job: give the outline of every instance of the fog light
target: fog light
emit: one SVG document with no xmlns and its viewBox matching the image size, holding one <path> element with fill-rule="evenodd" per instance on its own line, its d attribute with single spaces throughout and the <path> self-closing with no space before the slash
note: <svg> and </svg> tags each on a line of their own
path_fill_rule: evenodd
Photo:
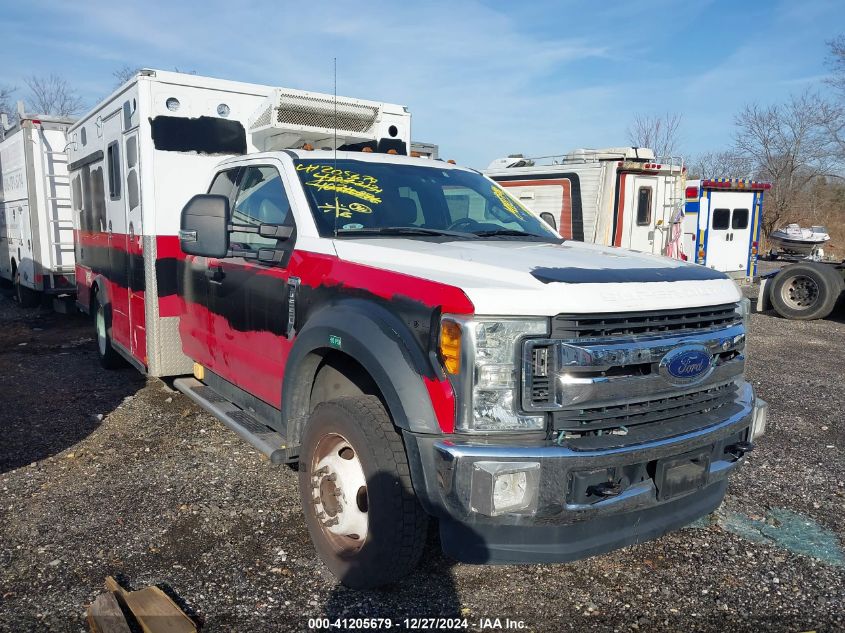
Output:
<svg viewBox="0 0 845 633">
<path fill-rule="evenodd" d="M 754 440 L 766 433 L 767 426 L 768 408 L 767 402 L 759 398 L 756 398 L 754 406 L 751 433 L 751 439 Z"/>
<path fill-rule="evenodd" d="M 481 461 L 473 463 L 471 500 L 471 510 L 489 516 L 493 516 L 509 513 L 532 513 L 536 511 L 539 484 L 540 464 L 536 462 L 500 462 Z"/>
</svg>

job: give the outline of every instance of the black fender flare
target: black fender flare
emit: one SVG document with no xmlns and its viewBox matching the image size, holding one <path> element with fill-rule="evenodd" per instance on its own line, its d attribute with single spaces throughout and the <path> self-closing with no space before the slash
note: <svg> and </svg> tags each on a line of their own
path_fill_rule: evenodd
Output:
<svg viewBox="0 0 845 633">
<path fill-rule="evenodd" d="M 350 299 L 327 305 L 309 315 L 305 326 L 298 334 L 287 360 L 282 392 L 282 418 L 287 423 L 286 436 L 291 445 L 298 446 L 309 412 L 310 388 L 317 366 L 317 360 L 306 361 L 313 352 L 340 351 L 350 356 L 368 372 L 381 392 L 393 421 L 399 428 L 419 433 L 442 434 L 423 377 L 436 378 L 436 370 L 428 353 L 417 344 L 417 340 L 400 318 L 384 307 L 374 302 L 361 299 Z"/>
</svg>

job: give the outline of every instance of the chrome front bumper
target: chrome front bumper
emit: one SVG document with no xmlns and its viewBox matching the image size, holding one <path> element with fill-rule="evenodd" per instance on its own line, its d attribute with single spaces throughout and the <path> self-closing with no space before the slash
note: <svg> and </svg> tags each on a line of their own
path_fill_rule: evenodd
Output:
<svg viewBox="0 0 845 633">
<path fill-rule="evenodd" d="M 621 513 L 646 507 L 657 507 L 666 500 L 655 477 L 655 467 L 660 460 L 687 455 L 705 455 L 708 462 L 702 486 L 708 486 L 721 480 L 742 463 L 742 452 L 735 445 L 750 442 L 755 409 L 755 397 L 751 385 L 745 382 L 740 389 L 733 415 L 715 424 L 681 435 L 640 444 L 599 450 L 579 450 L 547 443 L 533 446 L 484 442 L 483 438 L 447 439 L 405 434 L 411 458 L 415 488 L 429 511 L 439 516 L 463 522 L 505 525 L 563 524 L 583 521 L 604 513 Z M 481 483 L 496 463 L 538 465 L 536 500 L 524 509 L 492 516 L 478 510 L 486 506 L 478 499 Z M 585 499 L 574 487 L 602 479 L 605 472 L 608 478 L 630 479 L 612 496 Z"/>
<path fill-rule="evenodd" d="M 445 439 L 405 433 L 415 489 L 426 510 L 440 518 L 441 540 L 445 553 L 461 561 L 479 563 L 560 562 L 574 560 L 652 538 L 681 527 L 712 511 L 720 504 L 727 488 L 727 476 L 743 462 L 743 454 L 751 449 L 756 419 L 765 415 L 765 404 L 756 400 L 750 383 L 742 384 L 733 414 L 717 423 L 686 434 L 650 442 L 604 450 L 580 451 L 565 446 L 483 443 L 483 439 Z M 491 473 L 518 469 L 522 464 L 528 471 L 522 483 L 537 486 L 527 506 L 513 511 L 497 513 L 490 511 Z M 608 496 L 590 494 L 602 480 L 619 480 L 621 485 Z M 691 484 L 684 479 L 687 468 L 695 473 Z M 670 484 L 666 471 L 676 469 Z"/>
</svg>

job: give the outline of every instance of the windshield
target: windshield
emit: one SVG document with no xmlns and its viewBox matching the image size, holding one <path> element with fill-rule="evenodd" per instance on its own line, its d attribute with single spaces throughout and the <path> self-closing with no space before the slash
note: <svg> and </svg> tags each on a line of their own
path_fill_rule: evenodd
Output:
<svg viewBox="0 0 845 633">
<path fill-rule="evenodd" d="M 477 173 L 456 169 L 351 160 L 295 160 L 297 171 L 310 204 L 320 235 L 344 237 L 379 234 L 421 237 L 440 235 L 467 239 L 496 238 L 560 241 L 559 236 L 500 187 Z"/>
</svg>

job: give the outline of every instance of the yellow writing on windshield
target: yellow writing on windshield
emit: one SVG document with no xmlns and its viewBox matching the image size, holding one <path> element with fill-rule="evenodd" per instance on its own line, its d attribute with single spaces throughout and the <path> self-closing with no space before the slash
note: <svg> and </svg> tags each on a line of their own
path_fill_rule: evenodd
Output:
<svg viewBox="0 0 845 633">
<path fill-rule="evenodd" d="M 334 203 L 329 203 L 320 205 L 317 207 L 325 213 L 334 213 L 336 218 L 352 218 L 352 213 L 368 214 L 372 214 L 372 209 L 368 206 L 362 203 L 355 202 L 345 205 L 339 202 L 337 198 L 335 198 Z"/>
<path fill-rule="evenodd" d="M 378 180 L 374 177 L 347 170 L 337 169 L 330 165 L 307 164 L 299 163 L 296 167 L 298 171 L 303 171 L 312 178 L 304 183 L 307 186 L 313 187 L 319 191 L 334 191 L 338 193 L 356 197 L 372 204 L 380 204 L 383 200 L 379 197 L 383 190 L 378 185 Z"/>
<path fill-rule="evenodd" d="M 517 217 L 530 216 L 530 213 L 520 204 L 512 198 L 501 188 L 496 186 L 492 186 L 492 192 L 498 199 L 505 210 Z"/>
</svg>

